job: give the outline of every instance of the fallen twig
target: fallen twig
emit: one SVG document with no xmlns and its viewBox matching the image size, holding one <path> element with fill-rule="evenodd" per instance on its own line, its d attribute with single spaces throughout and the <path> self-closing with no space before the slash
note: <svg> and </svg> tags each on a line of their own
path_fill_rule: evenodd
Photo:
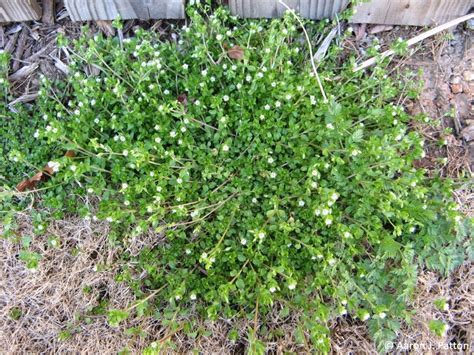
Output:
<svg viewBox="0 0 474 355">
<path fill-rule="evenodd" d="M 309 48 L 310 54 L 310 59 L 314 74 L 316 78 L 318 85 L 323 97 L 325 103 L 329 102 L 328 101 L 328 100 L 318 73 L 314 58 L 310 39 L 308 34 L 304 26 L 304 25 L 298 16 L 293 9 L 292 9 L 286 4 L 282 1 L 280 0 L 279 3 L 285 7 L 295 18 L 299 23 L 305 35 L 306 40 Z"/>
<path fill-rule="evenodd" d="M 426 39 L 449 28 L 474 18 L 474 13 L 469 14 L 453 20 L 429 30 L 419 35 L 412 38 L 407 41 L 408 46 L 410 46 Z M 366 68 L 376 63 L 377 58 L 373 57 L 365 61 L 358 66 L 353 69 L 353 73 L 358 71 Z M 396 53 L 392 50 L 387 50 L 380 55 L 383 59 Z"/>
</svg>

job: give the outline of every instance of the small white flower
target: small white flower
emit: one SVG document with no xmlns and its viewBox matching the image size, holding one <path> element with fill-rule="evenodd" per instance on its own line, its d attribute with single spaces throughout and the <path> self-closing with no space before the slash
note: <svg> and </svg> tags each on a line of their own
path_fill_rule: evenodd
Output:
<svg viewBox="0 0 474 355">
<path fill-rule="evenodd" d="M 163 91 L 164 95 L 169 95 L 170 93 L 171 92 L 167 89 L 166 89 Z"/>
<path fill-rule="evenodd" d="M 249 75 L 246 76 L 246 81 L 249 82 L 252 80 L 252 77 Z"/>
<path fill-rule="evenodd" d="M 270 175 L 271 178 L 276 178 L 277 174 L 275 172 L 271 172 Z"/>
<path fill-rule="evenodd" d="M 51 162 L 47 162 L 49 163 L 47 164 L 49 168 L 51 168 L 53 172 L 57 172 L 59 169 L 60 164 L 58 162 L 50 161 Z"/>
<path fill-rule="evenodd" d="M 237 90 L 239 90 L 243 87 L 242 86 L 239 82 L 236 86 Z"/>
<path fill-rule="evenodd" d="M 331 210 L 329 209 L 323 209 L 322 211 L 322 215 L 325 216 L 329 215 L 331 212 Z"/>
<path fill-rule="evenodd" d="M 75 165 L 71 165 L 70 168 L 71 171 L 75 172 L 77 170 L 77 166 Z"/>
<path fill-rule="evenodd" d="M 333 221 L 331 218 L 326 218 L 325 220 L 325 224 L 328 226 L 332 225 Z"/>
<path fill-rule="evenodd" d="M 121 142 L 125 142 L 126 140 L 127 139 L 123 136 L 120 136 L 119 138 Z"/>
<path fill-rule="evenodd" d="M 280 108 L 281 106 L 281 102 L 280 101 L 276 101 L 275 103 L 275 107 Z"/>
<path fill-rule="evenodd" d="M 315 209 L 314 212 L 315 215 L 318 216 L 321 214 L 321 210 L 319 209 Z"/>
<path fill-rule="evenodd" d="M 361 153 L 360 150 L 355 149 L 351 151 L 351 155 L 354 156 L 356 156 L 360 154 Z"/>
<path fill-rule="evenodd" d="M 190 300 L 194 301 L 194 300 L 198 299 L 197 298 L 196 294 L 192 293 L 190 296 Z"/>
<path fill-rule="evenodd" d="M 223 98 L 224 101 L 227 102 L 229 101 L 229 96 L 228 95 L 224 95 Z"/>
<path fill-rule="evenodd" d="M 160 137 L 156 137 L 155 140 L 155 142 L 159 144 L 161 142 L 161 138 Z"/>
<path fill-rule="evenodd" d="M 265 118 L 266 117 L 262 114 L 259 116 L 260 120 L 264 120 Z"/>
<path fill-rule="evenodd" d="M 271 157 L 270 156 L 267 160 L 269 164 L 272 164 L 274 161 L 275 160 Z"/>
<path fill-rule="evenodd" d="M 269 290 L 272 294 L 273 293 L 276 291 L 276 287 L 273 287 L 273 286 L 269 288 Z"/>
<path fill-rule="evenodd" d="M 263 232 L 259 232 L 258 234 L 258 238 L 262 240 L 263 239 L 265 238 L 266 234 Z"/>
<path fill-rule="evenodd" d="M 202 70 L 201 73 L 201 75 L 205 77 L 206 75 L 207 77 L 207 72 L 208 74 L 207 70 Z"/>
<path fill-rule="evenodd" d="M 264 108 L 266 109 L 264 110 L 268 110 L 267 111 L 271 109 L 271 106 L 267 104 L 267 106 L 266 104 Z"/>
<path fill-rule="evenodd" d="M 334 266 L 336 264 L 336 260 L 334 258 L 330 258 L 328 261 L 328 263 L 330 266 Z"/>
<path fill-rule="evenodd" d="M 88 188 L 87 191 L 88 193 L 92 193 L 95 191 L 91 188 Z"/>
<path fill-rule="evenodd" d="M 240 243 L 245 246 L 247 244 L 247 240 L 243 238 L 240 240 Z"/>
<path fill-rule="evenodd" d="M 454 219 L 456 223 L 457 221 L 457 223 L 461 222 L 462 218 L 460 215 L 456 215 Z"/>
<path fill-rule="evenodd" d="M 170 134 L 170 136 L 174 138 L 174 136 L 175 138 L 177 134 L 176 131 L 171 131 Z"/>
<path fill-rule="evenodd" d="M 229 146 L 225 144 L 222 146 L 222 149 L 224 152 L 228 152 L 229 150 Z"/>
<path fill-rule="evenodd" d="M 41 224 L 37 226 L 38 231 L 39 230 L 43 230 L 44 229 L 43 224 L 42 226 Z"/>
<path fill-rule="evenodd" d="M 306 204 L 305 203 L 303 200 L 300 200 L 298 203 L 299 206 L 302 207 Z"/>
<path fill-rule="evenodd" d="M 361 319 L 363 320 L 361 321 L 365 321 L 368 320 L 370 318 L 370 314 L 366 312 L 364 314 L 363 312 Z"/>
<path fill-rule="evenodd" d="M 288 287 L 289 290 L 294 290 L 296 287 L 296 282 L 293 282 L 289 284 Z"/>
<path fill-rule="evenodd" d="M 185 71 L 186 70 L 189 68 L 188 64 L 183 64 L 182 67 Z"/>
<path fill-rule="evenodd" d="M 156 190 L 158 191 L 156 192 L 161 192 L 162 191 L 162 187 L 161 186 L 157 186 Z"/>
<path fill-rule="evenodd" d="M 412 181 L 410 184 L 411 187 L 416 187 L 417 184 L 416 181 Z"/>
<path fill-rule="evenodd" d="M 189 255 L 191 254 L 191 250 L 190 249 L 186 249 L 185 252 L 188 256 Z"/>
<path fill-rule="evenodd" d="M 184 181 L 180 178 L 176 178 L 178 179 L 176 180 L 178 184 L 180 184 Z"/>
<path fill-rule="evenodd" d="M 110 223 L 113 222 L 113 218 L 112 217 L 108 217 L 107 216 L 106 221 Z"/>
<path fill-rule="evenodd" d="M 175 301 L 176 299 L 177 301 L 181 299 L 181 296 L 180 295 L 176 295 L 175 297 Z"/>
<path fill-rule="evenodd" d="M 125 206 L 129 206 L 130 205 L 130 201 L 126 200 L 125 199 L 124 204 Z"/>
<path fill-rule="evenodd" d="M 285 98 L 287 99 L 285 100 L 291 100 L 292 96 L 289 94 L 287 94 Z"/>
<path fill-rule="evenodd" d="M 386 318 L 386 313 L 384 312 L 380 312 L 378 315 L 379 318 L 382 319 Z"/>
<path fill-rule="evenodd" d="M 341 302 L 341 304 L 345 306 L 346 304 L 347 306 L 347 302 L 348 303 L 346 299 L 343 299 Z"/>
<path fill-rule="evenodd" d="M 232 65 L 231 68 L 233 71 L 237 70 L 237 66 L 236 65 Z"/>
<path fill-rule="evenodd" d="M 155 85 L 153 84 L 151 84 L 148 86 L 149 90 L 153 90 L 155 87 Z"/>
<path fill-rule="evenodd" d="M 340 315 L 342 316 L 347 314 L 347 311 L 344 307 L 342 310 L 341 308 Z"/>
<path fill-rule="evenodd" d="M 128 150 L 123 150 L 122 154 L 126 157 L 126 155 L 127 157 L 129 153 Z"/>
<path fill-rule="evenodd" d="M 200 102 L 201 101 L 197 100 L 193 103 L 197 106 L 200 106 Z"/>
<path fill-rule="evenodd" d="M 122 186 L 123 191 L 124 190 L 128 188 L 128 184 L 126 183 L 122 183 L 121 188 Z"/>
<path fill-rule="evenodd" d="M 218 34 L 216 37 L 217 40 L 220 41 L 224 38 L 223 37 L 221 34 Z"/>
<path fill-rule="evenodd" d="M 186 126 L 185 128 L 184 126 L 180 128 L 180 130 L 182 133 L 186 132 L 187 128 L 186 130 Z"/>
<path fill-rule="evenodd" d="M 333 124 L 329 123 L 325 126 L 329 129 L 331 130 L 335 129 L 334 128 Z"/>
</svg>

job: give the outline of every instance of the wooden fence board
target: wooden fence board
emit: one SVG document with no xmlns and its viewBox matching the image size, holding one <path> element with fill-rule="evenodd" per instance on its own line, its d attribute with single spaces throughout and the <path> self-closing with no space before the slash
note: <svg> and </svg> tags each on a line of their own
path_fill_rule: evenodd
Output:
<svg viewBox="0 0 474 355">
<path fill-rule="evenodd" d="M 385 24 L 408 25 L 424 25 L 441 24 L 468 13 L 469 9 L 474 6 L 474 0 L 373 0 L 369 2 L 362 4 L 357 7 L 357 12 L 354 16 L 351 21 L 355 23 L 370 23 Z"/>
<path fill-rule="evenodd" d="M 96 20 L 114 20 L 119 16 L 123 19 L 132 19 L 136 18 L 143 19 L 149 19 L 160 18 L 175 19 L 184 18 L 184 4 L 185 0 L 65 0 L 65 4 L 70 16 L 73 21 Z"/>
<path fill-rule="evenodd" d="M 36 0 L 0 0 L 0 22 L 24 21 L 33 20 L 37 20 L 41 17 L 42 11 Z"/>
<path fill-rule="evenodd" d="M 247 18 L 264 18 L 281 17 L 286 9 L 278 0 L 229 0 L 229 6 L 232 14 Z M 304 17 L 312 19 L 318 19 L 332 17 L 335 13 L 339 12 L 346 7 L 348 0 L 285 0 L 284 3 Z"/>
</svg>

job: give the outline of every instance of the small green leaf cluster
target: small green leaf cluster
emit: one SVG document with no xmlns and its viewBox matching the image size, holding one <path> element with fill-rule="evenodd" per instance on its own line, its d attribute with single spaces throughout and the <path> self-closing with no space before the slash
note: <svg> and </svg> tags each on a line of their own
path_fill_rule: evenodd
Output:
<svg viewBox="0 0 474 355">
<path fill-rule="evenodd" d="M 340 61 L 341 47 L 331 46 L 324 62 L 317 69 L 327 101 L 319 88 L 300 27 L 290 15 L 281 20 L 238 20 L 221 9 L 206 17 L 191 9 L 189 27 L 182 28 L 176 41 L 162 40 L 157 33 L 138 30 L 135 37 L 125 39 L 83 36 L 72 47 L 71 75 L 64 83 L 44 80 L 35 112 L 7 113 L 13 119 L 42 123 L 34 135 L 34 154 L 45 155 L 56 173 L 43 185 L 42 202 L 50 218 L 60 218 L 66 213 L 79 213 L 85 219 L 109 221 L 115 242 L 126 246 L 144 233 L 154 231 L 157 241 L 137 255 L 125 252 L 122 280 L 127 280 L 142 300 L 153 290 L 161 289 L 154 297 L 138 305 L 154 306 L 164 314 L 196 309 L 209 318 L 253 317 L 256 310 L 264 316 L 276 301 L 288 308 L 306 311 L 301 328 L 307 330 L 314 348 L 326 353 L 329 349 L 328 320 L 348 316 L 367 322 L 375 339 L 380 342 L 394 338 L 401 319 L 409 317 L 405 306 L 416 284 L 417 269 L 427 261 L 435 268 L 451 268 L 464 260 L 463 249 L 455 261 L 441 253 L 446 246 L 458 250 L 465 236 L 456 237 L 456 226 L 460 221 L 448 181 L 428 177 L 423 170 L 414 168 L 413 162 L 424 156 L 423 140 L 407 128 L 411 118 L 395 100 L 407 87 L 389 78 L 382 62 L 370 72 L 353 72 L 355 57 Z M 311 39 L 329 32 L 323 25 L 306 23 Z M 111 310 L 109 316 L 112 325 L 117 326 L 130 312 Z M 19 157 L 7 164 L 28 162 L 32 154 L 17 147 Z M 237 45 L 244 51 L 242 61 L 230 58 L 227 51 Z M 263 348 L 255 332 L 252 347 Z M 74 150 L 75 157 L 63 156 L 66 150 Z M 142 315 L 154 312 L 137 306 Z M 13 159 L 14 149 L 4 159 Z"/>
</svg>

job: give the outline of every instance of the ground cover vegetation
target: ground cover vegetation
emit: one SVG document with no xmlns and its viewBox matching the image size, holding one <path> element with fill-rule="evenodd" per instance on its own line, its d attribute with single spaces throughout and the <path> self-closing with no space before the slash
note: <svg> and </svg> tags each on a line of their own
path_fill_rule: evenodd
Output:
<svg viewBox="0 0 474 355">
<path fill-rule="evenodd" d="M 110 243 L 125 245 L 144 233 L 154 232 L 158 243 L 142 249 L 139 255 L 121 254 L 119 279 L 133 288 L 137 301 L 117 309 L 102 307 L 113 327 L 132 314 L 157 317 L 174 330 L 195 331 L 191 323 L 182 324 L 174 320 L 193 311 L 206 318 L 263 320 L 276 302 L 284 306 L 280 312 L 304 311 L 301 337 L 319 352 L 329 352 L 328 320 L 341 316 L 367 323 L 374 340 L 379 344 L 395 339 L 401 322 L 411 319 L 407 304 L 416 286 L 418 270 L 425 267 L 447 274 L 473 254 L 468 238 L 471 223 L 457 211 L 450 180 L 429 176 L 412 163 L 424 156 L 423 139 L 408 128 L 408 122 L 425 118 L 409 116 L 397 99 L 402 96 L 415 97 L 419 87 L 416 74 L 405 80 L 387 74 L 387 60 L 381 60 L 374 68 L 354 73 L 355 57 L 341 58 L 341 48 L 331 45 L 325 59 L 313 66 L 306 38 L 298 20 L 290 13 L 281 20 L 238 20 L 220 8 L 209 14 L 200 6 L 189 9 L 190 23 L 175 41 L 162 40 L 155 32 L 139 31 L 136 37 L 123 39 L 84 35 L 73 45 L 63 38 L 57 40 L 71 53 L 70 77 L 53 82 L 44 77 L 36 106 L 8 107 L 7 54 L 2 53 L 2 136 L 0 173 L 4 237 L 17 238 L 24 248 L 19 257 L 33 270 L 41 266 L 41 255 L 28 250 L 28 241 L 16 233 L 15 216 L 26 210 L 33 216 L 35 234 L 44 234 L 50 221 L 74 214 L 90 220 L 105 220 L 111 224 Z M 249 328 L 250 353 L 264 351 L 265 326 Z M 303 23 L 311 39 L 328 33 L 328 23 Z M 434 322 L 433 329 L 441 334 L 447 330 L 443 322 Z M 152 354 L 167 343 L 154 343 L 146 350 Z M 50 238 L 48 247 L 54 247 L 62 241 Z M 401 52 L 406 49 L 402 40 L 394 48 Z M 92 66 L 100 70 L 98 75 L 90 75 Z M 376 55 L 377 47 L 369 49 L 368 55 Z"/>
</svg>

